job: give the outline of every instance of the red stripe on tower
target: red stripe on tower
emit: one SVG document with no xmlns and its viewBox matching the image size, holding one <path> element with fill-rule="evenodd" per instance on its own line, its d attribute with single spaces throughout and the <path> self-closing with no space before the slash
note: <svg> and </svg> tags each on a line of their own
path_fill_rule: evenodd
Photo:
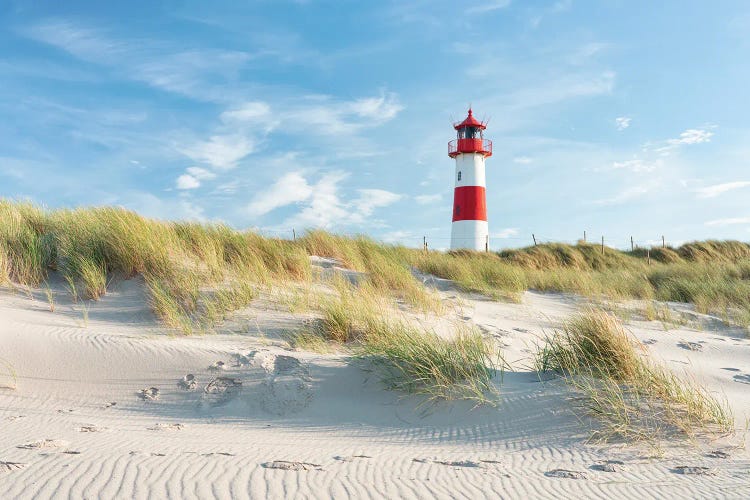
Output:
<svg viewBox="0 0 750 500">
<path fill-rule="evenodd" d="M 453 221 L 476 220 L 487 221 L 486 196 L 486 190 L 484 186 L 463 186 L 455 188 L 454 193 Z"/>
</svg>

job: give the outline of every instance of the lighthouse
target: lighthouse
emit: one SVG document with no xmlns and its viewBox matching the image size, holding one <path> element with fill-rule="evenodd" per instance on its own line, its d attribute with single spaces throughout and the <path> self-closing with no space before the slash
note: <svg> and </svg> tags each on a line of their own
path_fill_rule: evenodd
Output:
<svg viewBox="0 0 750 500">
<path fill-rule="evenodd" d="M 485 158 L 492 156 L 492 142 L 482 137 L 487 124 L 475 119 L 471 108 L 466 119 L 454 125 L 458 138 L 449 142 L 448 155 L 455 159 L 455 184 L 452 220 L 451 249 L 466 249 L 482 251 L 489 249 L 489 238 L 486 203 Z"/>
</svg>

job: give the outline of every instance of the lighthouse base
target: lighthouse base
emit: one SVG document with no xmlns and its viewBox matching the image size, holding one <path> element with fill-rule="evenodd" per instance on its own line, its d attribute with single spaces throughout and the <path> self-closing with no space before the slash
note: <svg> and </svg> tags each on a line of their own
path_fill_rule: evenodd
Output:
<svg viewBox="0 0 750 500">
<path fill-rule="evenodd" d="M 451 243 L 451 250 L 463 249 L 481 251 L 485 251 L 489 247 L 488 230 L 488 222 L 479 220 L 463 220 L 452 222 Z"/>
</svg>

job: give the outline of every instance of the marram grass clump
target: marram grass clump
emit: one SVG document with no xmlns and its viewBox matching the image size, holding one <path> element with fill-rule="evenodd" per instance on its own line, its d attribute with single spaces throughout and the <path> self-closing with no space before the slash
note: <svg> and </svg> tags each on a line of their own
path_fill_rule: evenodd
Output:
<svg viewBox="0 0 750 500">
<path fill-rule="evenodd" d="M 571 387 L 582 394 L 581 407 L 601 423 L 592 435 L 592 439 L 603 441 L 617 439 L 654 441 L 677 433 L 690 436 L 698 434 L 726 433 L 732 431 L 734 423 L 731 411 L 726 401 L 718 399 L 692 379 L 680 377 L 647 358 L 644 346 L 627 333 L 617 318 L 606 312 L 590 309 L 565 323 L 561 331 L 547 337 L 537 354 L 536 368 L 539 372 L 554 371 L 561 375 Z"/>
<path fill-rule="evenodd" d="M 444 338 L 431 331 L 418 329 L 399 321 L 381 321 L 371 324 L 365 334 L 359 355 L 371 361 L 379 368 L 382 381 L 390 388 L 426 396 L 428 401 L 461 399 L 473 401 L 479 404 L 495 404 L 497 393 L 492 380 L 504 366 L 499 355 L 479 332 L 471 330 L 456 330 L 450 338 Z"/>
<path fill-rule="evenodd" d="M 322 301 L 319 319 L 310 330 L 298 333 L 293 342 L 314 347 L 318 351 L 322 351 L 321 346 L 332 343 L 347 347 L 359 358 L 374 364 L 382 381 L 391 389 L 426 396 L 426 401 L 463 399 L 482 404 L 494 404 L 497 394 L 492 378 L 505 367 L 500 354 L 478 331 L 457 325 L 449 337 L 443 337 L 432 331 L 421 327 L 401 315 L 389 298 L 378 293 L 378 289 L 368 284 L 356 287 L 338 283 L 338 293 Z"/>
</svg>

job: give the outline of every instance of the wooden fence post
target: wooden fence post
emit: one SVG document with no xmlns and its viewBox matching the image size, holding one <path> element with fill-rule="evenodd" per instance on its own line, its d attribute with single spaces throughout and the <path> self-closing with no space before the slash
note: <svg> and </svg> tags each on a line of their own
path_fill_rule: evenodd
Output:
<svg viewBox="0 0 750 500">
<path fill-rule="evenodd" d="M 537 242 L 534 234 L 532 232 L 533 243 L 534 241 L 534 246 L 537 246 Z"/>
<path fill-rule="evenodd" d="M 665 238 L 663 234 L 662 237 L 662 248 L 665 248 L 666 247 L 665 242 Z"/>
<path fill-rule="evenodd" d="M 292 229 L 293 235 L 293 241 L 296 241 L 296 232 L 294 228 Z"/>
<path fill-rule="evenodd" d="M 489 235 L 486 235 L 485 250 L 485 252 L 489 252 Z"/>
<path fill-rule="evenodd" d="M 647 252 L 647 262 L 650 267 L 651 262 L 650 255 L 650 249 L 648 249 Z"/>
<path fill-rule="evenodd" d="M 634 241 L 632 236 L 630 237 L 631 243 L 631 252 L 635 251 L 634 250 Z"/>
<path fill-rule="evenodd" d="M 601 252 L 603 256 L 604 254 L 604 238 L 602 235 L 601 244 Z"/>
<path fill-rule="evenodd" d="M 584 245 L 587 241 L 587 237 L 586 232 L 584 229 L 583 235 L 583 239 Z"/>
<path fill-rule="evenodd" d="M 426 236 L 423 236 L 423 248 L 426 253 L 428 251 L 428 247 L 426 239 Z"/>
</svg>

